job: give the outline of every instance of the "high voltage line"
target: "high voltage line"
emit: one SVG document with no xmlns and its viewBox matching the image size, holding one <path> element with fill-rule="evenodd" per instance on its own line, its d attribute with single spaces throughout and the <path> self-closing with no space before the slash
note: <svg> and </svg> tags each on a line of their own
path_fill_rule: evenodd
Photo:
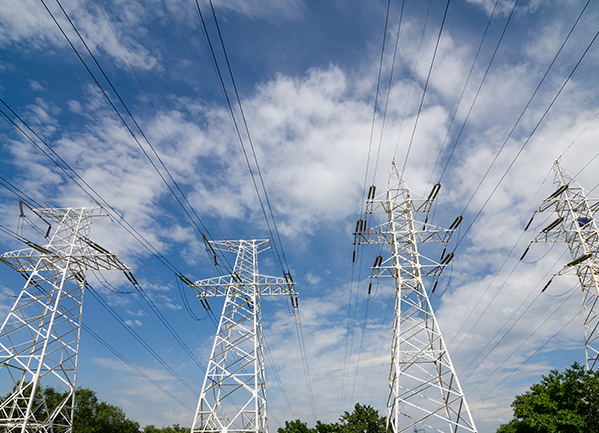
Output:
<svg viewBox="0 0 599 433">
<path fill-rule="evenodd" d="M 129 116 L 148 145 L 184 201 L 202 226 L 205 233 L 209 234 L 207 229 L 187 199 L 179 186 L 137 122 L 134 118 L 121 97 L 104 71 L 66 11 L 58 0 L 56 0 L 58 5 L 97 66 Z M 186 214 L 194 226 L 201 232 L 198 226 L 177 195 L 143 147 L 129 126 L 98 81 L 89 67 L 83 59 L 58 22 L 44 1 L 41 0 L 44 6 L 68 42 L 71 47 L 75 52 L 98 87 L 113 109 L 117 114 L 123 124 L 167 187 Z M 229 62 L 227 57 L 227 63 L 230 75 L 233 83 L 246 130 L 258 172 L 276 236 L 271 236 L 275 242 L 274 246 L 282 268 L 284 273 L 290 274 L 283 249 L 270 203 L 260 169 L 245 117 L 234 81 Z M 300 350 L 303 358 L 307 380 L 309 386 L 309 374 L 307 368 L 307 362 L 301 329 L 300 317 L 296 317 L 300 339 Z M 260 202 L 267 225 L 272 235 L 272 230 L 262 200 L 261 195 L 254 180 L 257 195 Z M 226 52 L 214 10 L 212 7 L 213 15 L 218 29 L 222 47 L 226 58 Z M 253 180 L 254 178 L 251 167 L 244 147 L 244 152 Z M 314 414 L 316 417 L 315 408 L 312 396 L 310 391 L 311 400 Z M 223 89 L 226 95 L 226 89 L 223 83 Z M 285 261 L 286 270 L 285 268 L 281 260 Z M 234 114 L 230 106 L 232 116 L 234 119 Z M 182 273 L 176 272 L 177 275 L 182 276 Z M 197 4 L 200 14 L 199 4 Z M 175 270 L 172 266 L 170 270 Z"/>
<path fill-rule="evenodd" d="M 560 89 L 558 93 L 553 100 L 548 108 L 545 112 L 541 119 L 534 129 L 532 134 L 529 137 L 525 143 L 525 145 L 526 145 L 534 133 L 537 129 L 540 123 L 545 117 L 546 116 L 548 111 L 551 107 L 563 89 L 563 88 L 570 78 L 582 60 L 594 42 L 597 36 L 597 34 L 593 39 L 589 45 L 589 46 L 582 56 L 580 60 L 578 62 L 575 67 L 572 71 L 569 76 L 564 83 Z M 567 41 L 571 34 L 574 29 L 578 23 L 578 22 L 584 13 L 589 3 L 590 2 L 587 2 L 578 17 L 574 25 L 570 31 L 570 32 L 564 41 L 558 52 L 555 57 L 549 68 L 545 74 L 545 75 L 541 81 L 541 82 L 533 94 L 533 96 L 531 97 L 531 101 L 532 99 L 538 90 L 538 89 L 547 75 L 553 64 L 557 58 L 557 57 L 563 48 L 563 47 Z M 472 225 L 472 223 L 466 232 L 461 238 L 460 241 L 465 238 L 466 235 L 468 230 L 469 230 Z M 530 104 L 530 100 L 528 105 L 527 103 L 527 105 L 524 111 L 526 111 L 526 110 Z M 449 162 L 448 160 L 447 163 L 445 166 L 444 173 L 447 166 L 447 165 Z M 519 155 L 522 149 L 521 149 L 519 153 L 517 154 Z M 505 27 L 504 29 L 504 34 L 505 32 Z M 480 91 L 480 86 L 479 88 L 479 93 Z M 456 108 L 456 113 L 457 111 L 457 106 Z M 512 12 L 513 14 L 513 10 L 512 8 Z M 509 20 L 508 18 L 508 22 L 509 24 Z M 507 25 L 506 23 L 506 27 L 507 29 Z M 486 32 L 485 30 L 485 34 L 486 36 Z M 487 71 L 488 73 L 488 69 L 487 67 Z M 455 146 L 454 144 L 454 148 L 455 150 Z M 453 155 L 453 151 L 452 149 L 452 153 Z M 511 14 L 510 17 L 511 19 Z M 482 41 L 481 44 L 482 46 Z M 479 49 L 480 51 L 480 46 Z M 472 106 L 471 109 L 472 111 Z M 463 131 L 463 126 L 462 129 Z M 482 295 L 481 298 L 482 300 Z M 515 5 L 514 6 L 515 8 Z M 490 24 L 490 21 L 489 22 Z M 488 30 L 488 27 L 487 28 Z M 501 40 L 500 41 L 501 43 Z M 478 53 L 477 54 L 478 56 Z M 484 83 L 484 80 L 483 81 Z M 481 84 L 482 86 L 482 83 Z M 462 93 L 463 95 L 463 92 Z M 460 99 L 461 101 L 461 98 Z M 514 127 L 515 129 L 515 126 Z M 511 136 L 511 133 L 510 134 Z M 509 140 L 509 137 L 508 138 Z M 588 164 L 587 165 L 588 167 Z M 505 175 L 504 176 L 505 178 Z M 480 184 L 479 185 L 480 187 Z M 488 203 L 488 200 L 487 201 Z M 457 249 L 457 246 L 456 247 Z M 513 249 L 512 250 L 513 252 Z"/>
<path fill-rule="evenodd" d="M 254 148 L 252 143 L 251 145 L 251 138 L 249 138 L 252 149 L 251 148 L 255 162 L 260 179 L 260 183 L 264 191 L 265 196 L 265 200 L 268 205 L 267 207 L 269 208 L 269 212 L 267 213 L 266 209 L 264 205 L 260 199 L 260 194 L 257 182 L 253 179 L 255 190 L 256 188 L 256 193 L 259 199 L 261 207 L 262 207 L 262 211 L 264 215 L 266 223 L 269 228 L 269 233 L 270 231 L 271 235 L 275 241 L 276 242 L 278 241 L 280 244 L 280 237 L 278 231 L 276 231 L 276 226 L 275 224 L 274 227 L 274 229 L 276 232 L 276 236 L 273 236 L 273 232 L 271 230 L 269 224 L 269 216 L 273 219 L 272 220 L 272 221 L 274 225 L 274 217 L 272 210 L 272 208 L 270 208 L 270 201 L 269 203 L 268 198 L 266 195 L 266 190 L 264 182 L 264 180 L 262 177 L 256 156 L 256 154 Z M 536 131 L 540 124 L 547 114 L 547 113 L 561 92 L 561 91 L 566 84 L 568 80 L 566 80 L 566 81 L 560 90 L 560 91 L 547 110 L 535 128 L 532 133 L 527 140 L 524 145 L 520 150 L 520 151 L 516 157 L 517 158 L 520 154 L 532 136 Z M 243 120 L 244 125 L 247 132 L 247 136 L 250 137 L 249 134 L 248 126 L 247 125 L 244 114 L 243 115 L 243 110 L 241 106 L 241 101 L 235 85 L 233 81 L 233 86 L 234 86 L 238 104 L 239 105 L 239 109 L 242 114 Z M 284 273 L 286 269 L 287 271 L 289 271 L 289 268 L 287 264 L 286 264 L 286 260 L 284 254 L 284 253 L 282 250 L 282 243 L 281 246 L 281 254 L 277 253 L 278 259 L 279 257 L 279 262 Z M 466 231 L 460 239 L 460 242 L 465 238 L 468 233 L 468 232 L 486 205 L 493 195 L 493 193 L 492 193 L 487 200 L 483 206 L 470 225 Z M 541 85 L 543 81 L 549 72 L 549 70 L 553 64 L 553 62 L 552 62 L 551 66 L 550 66 L 545 75 L 539 84 L 539 85 L 533 94 L 533 95 L 529 101 L 520 118 L 522 118 L 522 116 L 524 113 L 528 108 L 528 106 L 531 102 L 535 95 L 537 91 Z M 480 188 L 485 179 L 487 174 L 488 174 L 488 170 L 487 173 L 480 182 L 476 190 L 470 199 L 470 200 L 464 211 L 465 212 L 468 207 L 468 206 L 474 197 L 478 190 L 478 188 Z M 452 155 L 458 140 L 455 141 L 454 146 L 451 152 L 452 152 L 445 165 L 445 167 L 443 171 L 443 175 L 442 173 L 441 176 L 442 178 L 444 173 L 445 173 L 445 169 L 446 169 L 449 163 L 449 159 L 451 159 L 451 155 Z M 249 159 L 247 152 L 245 155 L 246 163 L 248 164 L 248 168 L 253 178 L 252 168 Z M 367 310 L 364 315 L 364 319 L 362 327 L 362 335 L 361 333 L 362 339 L 364 336 L 364 328 L 366 323 L 366 319 L 368 312 Z M 576 67 L 578 67 L 578 66 L 584 57 L 588 51 L 588 50 L 591 46 L 595 40 L 594 38 L 593 40 L 583 55 Z M 223 50 L 224 52 L 224 44 L 221 33 L 220 34 L 220 29 L 218 29 L 220 39 Z M 233 79 L 233 78 L 229 62 L 227 57 L 227 65 L 229 69 L 229 73 L 231 76 L 232 81 Z M 234 113 L 231 104 L 229 104 L 229 108 L 231 113 L 231 115 L 234 119 Z M 64 169 L 52 159 L 52 157 L 48 155 L 45 156 L 47 156 L 60 168 L 64 171 Z M 510 166 L 504 175 L 504 177 L 502 177 L 502 181 L 509 171 L 510 167 L 511 169 L 511 164 Z M 216 23 L 216 17 L 214 11 L 214 9 L 211 4 L 212 10 L 214 17 Z M 79 185 L 84 191 L 86 191 L 82 186 L 77 183 L 77 180 L 73 179 L 73 181 Z M 175 275 L 184 275 L 177 271 L 175 270 L 174 269 Z M 568 39 L 566 37 L 566 41 L 565 40 L 560 49 L 560 52 Z M 283 264 L 282 260 L 285 259 L 286 268 L 283 268 Z M 432 71 L 432 64 L 431 62 L 431 67 L 429 70 L 429 78 Z M 514 129 L 512 129 L 512 133 L 516 126 L 517 126 L 520 119 L 518 119 L 518 120 L 514 126 Z M 315 415 L 313 399 L 311 402 L 314 414 Z M 421 103 L 421 109 L 422 107 L 422 103 L 424 100 L 424 94 L 423 92 Z M 356 375 L 354 378 L 354 387 L 355 385 L 355 381 L 357 377 L 357 367 L 356 369 Z M 415 124 L 414 129 L 412 136 L 412 140 L 413 139 L 414 133 L 416 130 L 416 126 Z M 351 291 L 350 293 L 350 309 L 351 309 L 352 302 L 351 299 Z M 382 140 L 382 136 L 384 125 L 381 129 L 381 142 Z M 585 9 L 581 13 L 578 19 L 582 16 L 582 14 L 586 8 L 586 6 L 587 5 L 588 5 L 588 1 L 587 4 L 585 6 Z M 568 78 L 569 79 L 576 69 L 575 67 L 574 69 Z M 489 171 L 494 164 L 495 162 L 495 159 L 489 168 Z M 357 312 L 357 295 L 356 293 L 356 314 Z M 379 100 L 378 99 L 378 84 L 377 86 L 377 96 L 375 99 Z M 226 93 L 226 87 L 225 89 L 224 83 L 222 83 L 223 87 L 223 89 Z M 171 189 L 171 191 L 177 200 L 177 196 Z M 4 111 L 1 113 L 3 114 L 10 120 L 8 116 L 6 115 Z M 237 132 L 240 138 L 241 138 L 241 134 L 239 130 Z M 155 156 L 159 158 L 158 155 L 154 149 Z M 185 206 L 180 202 L 181 205 L 184 210 L 185 210 Z M 164 178 L 163 180 L 168 187 L 168 182 L 164 181 L 166 180 Z M 17 125 L 13 123 L 13 124 L 16 128 L 20 129 Z M 431 174 L 431 178 L 432 178 L 435 168 L 433 168 L 433 172 Z M 193 224 L 193 220 L 190 215 L 188 215 Z M 568 37 L 569 37 L 571 33 L 574 28 L 572 28 L 572 29 L 568 35 Z M 513 272 L 514 272 L 515 268 L 514 266 L 514 268 L 510 274 L 510 277 Z M 559 51 L 558 53 L 554 59 L 554 63 L 559 53 Z M 389 87 L 391 87 L 391 77 L 389 83 Z M 374 129 L 374 115 L 373 117 L 373 131 Z M 151 158 L 147 155 L 150 162 L 152 162 Z M 160 174 L 160 172 L 155 166 L 156 171 Z M 381 53 L 381 66 L 382 64 L 382 55 L 383 53 Z M 497 158 L 501 152 L 501 149 L 500 151 L 497 155 L 496 160 Z M 379 71 L 379 83 L 380 81 L 380 69 Z M 457 111 L 458 107 L 456 106 L 455 112 L 458 112 Z M 464 90 L 466 89 L 467 82 L 465 86 L 464 85 Z M 375 115 L 376 113 L 376 102 L 375 104 Z M 362 255 L 360 253 L 360 264 Z M 406 163 L 407 161 L 407 156 L 409 155 L 409 151 L 408 154 L 406 156 Z M 506 279 L 503 284 L 507 283 L 507 279 Z M 388 92 L 387 96 L 387 100 L 388 100 L 389 94 Z M 378 152 L 377 154 L 377 164 L 378 162 Z M 360 348 L 359 352 L 361 352 L 361 345 L 360 343 Z M 65 170 L 65 174 L 70 177 L 67 173 Z M 511 254 L 511 251 L 508 255 L 508 258 Z M 351 318 L 351 311 L 350 311 L 349 315 Z M 510 137 L 509 135 L 508 138 L 507 137 L 506 142 Z M 199 10 L 199 2 L 197 5 Z M 399 27 L 398 29 L 398 37 L 399 35 Z M 384 46 L 383 44 L 383 49 L 382 51 L 384 52 Z M 241 143 L 242 149 L 243 147 L 243 143 Z M 379 144 L 379 152 L 380 150 L 380 142 Z M 368 168 L 367 166 L 367 172 L 366 172 L 368 175 Z M 301 348 L 302 344 L 300 341 L 300 346 Z M 76 175 L 75 178 L 78 178 L 78 175 Z M 439 42 L 439 40 L 437 40 L 437 45 Z M 449 135 L 449 128 L 447 134 Z M 370 149 L 369 151 L 369 158 L 370 156 Z M 166 166 L 162 165 L 164 166 L 164 169 L 166 169 Z M 365 186 L 363 192 L 365 193 Z M 213 320 L 213 316 L 211 316 L 212 321 Z M 512 165 L 515 161 L 515 158 L 514 161 L 513 160 Z M 500 271 L 503 267 L 503 264 L 502 267 L 501 266 Z M 487 291 L 490 287 L 490 284 L 489 287 L 488 286 Z M 214 58 L 214 61 L 216 61 L 216 58 Z M 30 141 L 32 139 L 28 137 Z M 41 149 L 39 149 L 43 152 L 45 152 Z M 496 188 L 496 190 L 499 185 L 499 183 Z M 305 348 L 304 350 L 304 356 L 305 354 Z M 482 349 L 484 350 L 480 352 L 482 353 L 485 349 Z M 439 154 L 440 155 L 442 150 L 441 150 Z M 66 166 L 71 170 L 70 167 Z M 481 42 L 481 47 L 482 45 L 482 40 Z M 425 94 L 426 92 L 426 87 L 425 89 Z M 371 137 L 371 142 L 372 140 L 372 135 Z M 244 149 L 244 154 L 245 152 L 245 147 Z M 376 167 L 375 169 L 375 174 L 376 172 Z M 144 245 L 147 249 L 148 247 Z M 515 247 L 517 245 L 514 245 L 514 249 Z M 148 250 L 151 252 L 152 252 L 150 249 Z M 498 273 L 494 275 L 497 276 Z M 482 298 L 484 296 L 481 296 L 481 300 Z M 531 303 L 528 308 L 530 308 Z M 301 322 L 299 326 L 301 327 Z M 267 215 L 268 213 L 270 215 L 268 216 Z M 217 26 L 218 28 L 218 24 L 217 22 Z M 226 58 L 226 54 L 225 52 L 225 56 Z M 474 68 L 474 64 L 473 62 L 473 66 Z M 479 90 L 480 92 L 480 88 L 479 86 Z M 462 91 L 462 95 L 463 93 L 464 91 Z M 386 113 L 386 109 L 385 107 L 385 111 Z M 13 112 L 13 114 L 17 114 L 15 113 Z M 462 128 L 463 130 L 463 126 L 462 124 Z M 22 130 L 21 132 L 22 132 L 25 134 Z M 587 167 L 585 165 L 585 167 L 583 169 Z M 92 196 L 90 193 L 90 197 Z M 207 234 L 207 230 L 205 230 L 206 232 Z M 512 247 L 512 251 L 514 250 Z M 517 321 L 513 324 L 517 323 Z M 595 39 L 597 36 L 596 34 Z M 13 111 L 9 109 L 11 108 L 8 109 L 11 111 Z M 455 117 L 455 113 L 454 112 L 454 115 Z M 62 161 L 63 163 L 65 162 L 63 161 Z M 161 161 L 160 161 L 161 163 L 163 162 Z M 467 318 L 466 322 L 468 320 Z M 352 322 L 350 321 L 349 321 L 350 323 Z M 473 372 L 469 373 L 472 374 L 472 373 Z M 449 6 L 449 1 L 448 4 Z M 402 7 L 403 9 L 403 4 Z M 428 83 L 428 78 L 427 81 Z M 482 87 L 482 82 L 481 85 Z M 419 112 L 420 114 L 420 109 Z M 453 118 L 452 121 L 453 123 Z M 383 122 L 384 124 L 384 119 Z M 511 131 L 510 134 L 511 136 Z M 504 145 L 505 147 L 505 142 Z M 502 148 L 503 150 L 503 145 Z M 437 160 L 439 159 L 438 157 Z M 436 162 L 435 165 L 436 167 Z M 170 177 L 170 172 L 169 175 Z M 172 180 L 172 175 L 171 178 Z M 518 240 L 516 243 L 517 244 Z M 457 250 L 457 245 L 456 248 Z M 506 260 L 507 262 L 507 257 Z M 185 300 L 184 303 L 185 305 Z M 524 303 L 521 305 L 522 306 Z M 523 313 L 524 314 L 526 311 Z M 298 320 L 300 319 L 295 319 Z M 465 321 L 464 324 L 466 323 Z M 477 355 L 478 356 L 481 354 Z M 291 411 L 291 406 L 290 409 Z"/>
</svg>

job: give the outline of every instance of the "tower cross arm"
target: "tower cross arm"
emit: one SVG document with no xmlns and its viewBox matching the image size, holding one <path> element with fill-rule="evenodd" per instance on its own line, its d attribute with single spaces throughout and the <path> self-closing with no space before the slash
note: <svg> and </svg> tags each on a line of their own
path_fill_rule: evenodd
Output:
<svg viewBox="0 0 599 433">
<path fill-rule="evenodd" d="M 70 265 L 90 270 L 129 270 L 129 268 L 112 253 L 94 253 L 79 251 L 72 254 L 65 254 L 59 251 L 52 250 L 47 247 L 41 247 L 45 252 L 35 248 L 12 251 L 0 255 L 0 260 L 18 272 L 32 272 L 36 266 L 40 270 L 44 270 L 43 265 L 44 261 L 38 264 L 41 259 L 46 258 L 48 269 L 56 267 L 57 261 L 70 259 Z"/>
<path fill-rule="evenodd" d="M 254 281 L 248 281 L 239 277 L 230 275 L 211 278 L 197 281 L 191 287 L 197 291 L 199 296 L 206 297 L 212 297 L 227 296 L 228 290 L 236 290 L 243 292 L 245 287 L 255 286 L 258 295 L 298 295 L 294 288 L 295 283 L 291 282 L 285 278 L 257 274 L 252 276 Z"/>
<path fill-rule="evenodd" d="M 424 223 L 415 223 L 416 229 L 411 231 L 407 225 L 395 224 L 395 231 L 391 230 L 388 222 L 354 233 L 356 245 L 369 244 L 386 244 L 390 243 L 393 237 L 397 235 L 397 239 L 400 243 L 402 238 L 411 239 L 414 235 L 418 242 L 448 242 L 454 231 L 453 229 L 446 229 Z"/>
</svg>

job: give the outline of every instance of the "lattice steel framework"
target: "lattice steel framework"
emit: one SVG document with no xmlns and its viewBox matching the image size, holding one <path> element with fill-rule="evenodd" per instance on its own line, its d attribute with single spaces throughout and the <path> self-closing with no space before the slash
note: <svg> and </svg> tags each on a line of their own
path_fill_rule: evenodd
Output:
<svg viewBox="0 0 599 433">
<path fill-rule="evenodd" d="M 599 299 L 599 263 L 597 256 L 599 249 L 599 232 L 593 215 L 599 206 L 597 199 L 591 200 L 587 198 L 584 190 L 563 167 L 558 160 L 554 162 L 554 184 L 556 189 L 541 205 L 537 212 L 552 210 L 556 212 L 558 218 L 542 230 L 532 242 L 566 241 L 573 259 L 558 274 L 563 274 L 575 272 L 579 279 L 582 291 L 585 340 L 586 364 L 587 370 L 596 370 L 599 366 L 599 309 L 597 304 Z"/>
<path fill-rule="evenodd" d="M 461 217 L 457 218 L 449 229 L 440 228 L 427 223 L 432 203 L 439 191 L 440 185 L 436 184 L 428 198 L 416 198 L 408 188 L 397 166 L 393 161 L 387 191 L 376 197 L 375 188 L 371 187 L 366 204 L 366 219 L 359 221 L 355 236 L 355 244 L 390 244 L 390 257 L 377 256 L 372 269 L 372 278 L 390 277 L 394 280 L 396 296 L 391 353 L 391 369 L 389 378 L 388 413 L 388 425 L 394 433 L 405 432 L 424 427 L 439 432 L 476 432 L 476 428 L 448 352 L 423 282 L 423 277 L 437 277 L 453 257 L 453 253 L 445 254 L 445 248 L 438 262 L 432 260 L 419 253 L 419 244 L 425 242 L 447 242 L 461 221 Z M 369 223 L 374 224 L 375 214 L 384 214 L 387 220 L 381 224 L 368 228 Z M 416 221 L 414 214 L 422 216 L 424 220 Z"/>
<path fill-rule="evenodd" d="M 267 432 L 267 411 L 260 301 L 261 295 L 290 295 L 292 307 L 297 307 L 297 295 L 290 275 L 286 274 L 284 278 L 258 274 L 257 254 L 270 248 L 270 240 L 211 241 L 210 246 L 215 250 L 238 252 L 233 271 L 230 275 L 197 281 L 193 286 L 199 292 L 198 296 L 203 303 L 207 302 L 206 297 L 225 296 L 225 300 L 191 432 Z"/>
<path fill-rule="evenodd" d="M 0 260 L 23 275 L 27 281 L 3 323 L 0 329 L 0 370 L 14 386 L 12 392 L 0 405 L 0 429 L 4 432 L 72 432 L 73 412 L 86 270 L 129 270 L 115 255 L 89 240 L 91 221 L 107 216 L 101 208 L 47 209 L 34 209 L 35 214 L 47 222 L 59 222 L 58 226 L 49 243 L 43 246 L 27 241 L 29 248 L 1 254 Z M 41 389 L 41 381 L 65 389 L 65 397 L 50 411 Z"/>
</svg>

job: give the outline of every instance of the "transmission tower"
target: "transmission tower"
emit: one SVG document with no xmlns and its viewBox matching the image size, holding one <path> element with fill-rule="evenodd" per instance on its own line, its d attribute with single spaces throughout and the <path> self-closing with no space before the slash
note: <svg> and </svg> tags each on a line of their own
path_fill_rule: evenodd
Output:
<svg viewBox="0 0 599 433">
<path fill-rule="evenodd" d="M 584 190 L 571 176 L 557 160 L 553 166 L 555 191 L 547 198 L 543 202 L 536 212 L 555 211 L 558 218 L 542 230 L 532 242 L 545 242 L 566 241 L 573 260 L 557 273 L 561 275 L 574 272 L 578 277 L 582 289 L 585 341 L 586 363 L 587 370 L 596 370 L 599 366 L 599 308 L 597 304 L 599 299 L 599 262 L 597 256 L 599 245 L 599 232 L 593 214 L 599 208 L 599 203 L 596 199 L 592 200 L 587 198 Z M 534 214 L 526 228 L 527 230 L 534 218 Z M 543 292 L 548 286 L 551 281 L 544 287 Z M 521 259 L 527 254 L 527 249 Z"/>
<path fill-rule="evenodd" d="M 395 310 L 393 326 L 388 402 L 388 423 L 394 433 L 412 431 L 420 427 L 426 427 L 438 432 L 476 432 L 476 428 L 448 352 L 423 282 L 423 277 L 437 277 L 432 290 L 435 290 L 441 270 L 453 259 L 453 253 L 445 254 L 445 248 L 438 263 L 419 253 L 419 244 L 425 242 L 447 242 L 463 218 L 459 216 L 447 230 L 428 224 L 428 213 L 440 188 L 439 184 L 434 186 L 428 198 L 416 198 L 406 185 L 398 168 L 393 161 L 387 191 L 376 197 L 375 186 L 370 187 L 366 207 L 366 218 L 358 221 L 355 237 L 355 244 L 389 244 L 391 252 L 387 259 L 380 255 L 375 258 L 371 278 L 392 277 L 395 288 Z M 386 214 L 385 221 L 379 225 L 368 227 L 375 214 Z M 419 221 L 415 220 L 415 213 L 425 218 Z"/>
<path fill-rule="evenodd" d="M 192 287 L 196 289 L 201 302 L 208 307 L 207 297 L 226 297 L 212 350 L 191 432 L 267 432 L 267 407 L 266 403 L 263 344 L 261 321 L 260 299 L 261 295 L 290 295 L 292 308 L 297 308 L 297 294 L 294 289 L 294 284 L 289 274 L 285 274 L 284 278 L 258 274 L 257 254 L 270 248 L 270 240 L 209 241 L 209 245 L 213 252 L 217 250 L 229 252 L 238 252 L 233 271 L 230 275 L 197 281 Z"/>
<path fill-rule="evenodd" d="M 85 275 L 86 270 L 122 270 L 127 272 L 128 268 L 114 255 L 89 239 L 92 220 L 107 216 L 101 208 L 72 208 L 60 209 L 48 208 L 44 209 L 32 209 L 35 214 L 48 224 L 48 235 L 51 222 L 57 222 L 58 226 L 49 243 L 43 246 L 23 239 L 30 248 L 1 254 L 0 260 L 23 275 L 27 280 L 0 329 L 0 370 L 13 386 L 12 392 L 0 405 L 0 429 L 4 432 L 72 432 L 73 414 L 84 290 L 86 282 Z M 42 381 L 65 390 L 65 397 L 53 408 L 47 406 L 41 386 Z"/>
</svg>

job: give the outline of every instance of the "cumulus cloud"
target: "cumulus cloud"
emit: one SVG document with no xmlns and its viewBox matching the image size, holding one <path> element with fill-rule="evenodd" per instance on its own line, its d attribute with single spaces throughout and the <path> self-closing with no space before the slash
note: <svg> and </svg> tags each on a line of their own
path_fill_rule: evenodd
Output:
<svg viewBox="0 0 599 433">
<path fill-rule="evenodd" d="M 464 221 L 454 240 L 463 239 L 432 300 L 451 355 L 481 432 L 509 419 L 512 396 L 555 365 L 553 353 L 582 354 L 579 299 L 573 281 L 560 277 L 543 296 L 539 290 L 566 260 L 564 244 L 552 250 L 536 244 L 525 262 L 517 260 L 543 222 L 541 215 L 527 234 L 521 231 L 540 201 L 553 191 L 549 170 L 558 156 L 587 189 L 596 186 L 595 164 L 578 173 L 596 154 L 599 127 L 594 86 L 585 85 L 597 75 L 575 76 L 529 142 L 525 142 L 570 70 L 567 61 L 555 70 L 509 139 L 508 134 L 546 69 L 547 52 L 560 46 L 549 23 L 539 24 L 537 40 L 508 47 L 522 57 L 496 61 L 486 80 L 459 143 L 455 141 L 487 64 L 476 65 L 452 130 L 447 129 L 473 58 L 473 42 L 447 30 L 442 39 L 422 110 L 418 110 L 436 39 L 425 39 L 419 63 L 415 65 L 419 35 L 417 21 L 407 19 L 407 38 L 400 48 L 396 80 L 391 85 L 385 130 L 381 133 L 383 103 L 379 104 L 371 148 L 371 125 L 377 68 L 348 68 L 334 64 L 286 74 L 274 72 L 241 95 L 256 154 L 283 240 L 317 261 L 339 260 L 337 256 L 351 257 L 351 233 L 360 204 L 366 164 L 370 157 L 368 180 L 384 191 L 392 158 L 402 165 L 410 147 L 405 178 L 413 192 L 425 194 L 437 177 L 430 176 L 440 151 L 443 165 L 455 145 L 431 221 L 446 226 L 463 211 Z M 97 89 L 83 87 L 82 92 L 62 103 L 50 100 L 45 92 L 23 105 L 26 118 L 79 174 L 162 253 L 199 274 L 213 272 L 200 237 L 146 157 L 145 150 L 167 180 L 167 174 L 143 139 L 139 146 L 107 106 Z M 300 288 L 301 319 L 319 419 L 333 421 L 356 400 L 382 408 L 387 391 L 393 289 L 383 286 L 375 299 L 366 299 L 363 280 L 359 288 L 348 283 L 351 270 L 332 266 L 297 268 L 309 286 Z M 160 118 L 142 108 L 143 96 L 131 103 L 137 119 L 165 165 L 204 221 L 218 221 L 224 232 L 252 236 L 265 230 L 262 214 L 229 112 L 217 102 L 198 99 L 193 92 L 172 92 L 156 104 Z M 89 205 L 93 201 L 20 136 L 6 134 L 4 144 L 26 190 L 40 200 L 67 206 Z M 264 330 L 270 351 L 287 390 L 299 390 L 293 400 L 298 415 L 304 422 L 312 419 L 293 318 L 287 315 L 284 302 L 264 302 Z M 147 253 L 124 233 L 106 220 L 94 226 L 91 237 L 130 265 L 149 296 L 164 314 L 182 314 L 172 281 L 158 283 L 141 266 Z M 2 46 L 30 44 L 29 50 L 65 47 L 51 21 L 33 5 L 20 11 L 10 1 L 0 29 Z M 161 53 L 126 31 L 129 22 L 144 35 L 150 12 L 139 3 L 129 1 L 112 25 L 137 66 L 154 73 L 160 69 Z M 95 47 L 121 62 L 126 61 L 99 10 L 65 3 Z M 300 1 L 274 2 L 216 2 L 215 7 L 259 19 L 297 19 L 305 6 Z M 134 402 L 147 400 L 148 406 L 166 401 L 139 378 L 127 376 L 121 387 L 122 403 L 141 414 Z M 153 325 L 133 303 L 139 300 L 106 293 L 114 305 L 130 310 L 128 324 L 143 330 Z M 288 411 L 269 372 L 269 407 L 283 420 Z M 151 9 L 159 19 L 187 11 L 181 2 L 171 1 Z M 207 359 L 210 348 L 205 337 L 192 348 Z M 187 425 L 191 416 L 169 406 L 168 413 Z M 1 220 L 11 222 L 9 203 L 2 203 Z M 102 364 L 106 369 L 125 372 L 126 366 Z M 474 2 L 488 12 L 492 2 Z M 247 136 L 242 135 L 255 172 Z M 528 358 L 547 341 L 538 358 Z M 201 386 L 202 374 L 195 372 L 196 386 Z M 499 2 L 503 14 L 512 3 Z M 379 102 L 387 96 L 384 82 Z M 183 321 L 186 332 L 196 329 Z M 156 372 L 171 388 L 170 379 Z M 192 394 L 186 398 L 194 405 L 197 400 Z M 525 5 L 532 14 L 536 3 Z M 126 282 L 121 273 L 113 281 Z M 494 387 L 493 398 L 484 395 Z M 449 143 L 441 147 L 449 131 Z"/>
<path fill-rule="evenodd" d="M 45 3 L 47 10 L 42 3 L 32 0 L 19 1 L 15 0 L 8 0 L 3 6 L 3 13 L 0 19 L 0 45 L 5 46 L 13 44 L 21 50 L 38 50 L 68 48 L 68 43 L 52 18 L 51 13 L 75 46 L 83 51 L 84 49 L 76 34 L 58 6 L 50 2 Z M 159 54 L 150 51 L 140 43 L 127 34 L 127 28 L 131 28 L 135 24 L 142 24 L 136 21 L 140 14 L 130 13 L 121 14 L 122 21 L 113 23 L 106 21 L 105 16 L 96 5 L 65 1 L 62 5 L 92 51 L 105 53 L 112 57 L 122 67 L 128 67 L 129 61 L 135 68 L 148 69 L 156 67 L 159 60 Z"/>
<path fill-rule="evenodd" d="M 218 1 L 213 1 L 215 8 L 227 9 L 247 16 L 251 18 L 260 18 L 275 19 L 279 18 L 292 19 L 296 19 L 300 17 L 305 7 L 303 0 L 286 0 L 282 1 L 270 0 L 261 0 L 252 2 L 248 2 L 243 0 L 225 1 Z M 204 0 L 204 4 L 208 7 L 208 2 Z"/>
</svg>

